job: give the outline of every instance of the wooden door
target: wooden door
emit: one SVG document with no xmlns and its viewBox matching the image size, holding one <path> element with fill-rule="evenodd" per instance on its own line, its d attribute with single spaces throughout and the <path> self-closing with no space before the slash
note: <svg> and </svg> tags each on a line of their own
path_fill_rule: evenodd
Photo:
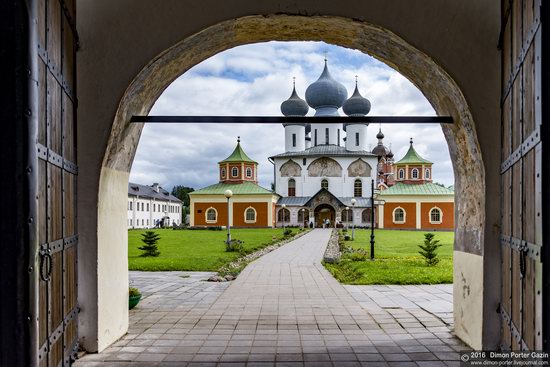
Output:
<svg viewBox="0 0 550 367">
<path fill-rule="evenodd" d="M 501 40 L 502 58 L 502 153 L 501 176 L 502 215 L 501 232 L 501 257 L 502 291 L 500 309 L 502 321 L 501 348 L 507 350 L 529 350 L 542 349 L 543 343 L 542 316 L 543 306 L 543 270 L 542 266 L 543 222 L 543 195 L 542 184 L 543 146 L 541 137 L 542 115 L 542 37 L 541 0 L 507 0 L 502 3 L 503 14 Z"/>
<path fill-rule="evenodd" d="M 30 36 L 35 39 L 36 57 L 32 68 L 36 75 L 35 105 L 37 113 L 36 125 L 37 180 L 36 184 L 37 200 L 36 243 L 31 244 L 31 256 L 34 256 L 36 272 L 31 280 L 31 290 L 38 296 L 31 305 L 31 312 L 35 312 L 37 323 L 30 334 L 38 350 L 33 364 L 46 367 L 68 366 L 77 350 L 77 260 L 76 203 L 76 85 L 75 57 L 77 44 L 77 37 L 75 25 L 75 0 L 37 0 L 28 2 L 35 21 Z"/>
</svg>

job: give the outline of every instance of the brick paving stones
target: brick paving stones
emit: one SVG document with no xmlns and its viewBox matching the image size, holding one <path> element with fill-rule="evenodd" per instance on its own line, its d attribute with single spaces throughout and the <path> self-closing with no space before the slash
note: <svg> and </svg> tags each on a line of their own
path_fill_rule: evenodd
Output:
<svg viewBox="0 0 550 367">
<path fill-rule="evenodd" d="M 203 281 L 213 273 L 177 272 L 130 272 L 131 285 L 138 286 L 144 295 L 142 302 L 130 313 L 130 327 L 127 335 L 99 354 L 86 355 L 75 364 L 80 367 L 99 366 L 278 366 L 455 366 L 458 356 L 457 352 L 468 348 L 452 335 L 452 285 L 416 286 L 342 286 L 320 264 L 331 230 L 317 229 L 252 262 L 234 282 L 216 283 Z"/>
</svg>

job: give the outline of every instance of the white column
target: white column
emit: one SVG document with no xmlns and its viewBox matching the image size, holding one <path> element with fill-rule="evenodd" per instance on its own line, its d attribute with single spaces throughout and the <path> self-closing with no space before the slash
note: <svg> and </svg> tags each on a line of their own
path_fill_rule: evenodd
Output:
<svg viewBox="0 0 550 367">
<path fill-rule="evenodd" d="M 384 205 L 379 205 L 378 208 L 378 220 L 379 228 L 382 229 L 384 228 Z"/>
<path fill-rule="evenodd" d="M 421 204 L 420 202 L 416 202 L 416 228 L 419 229 L 421 228 Z"/>
</svg>

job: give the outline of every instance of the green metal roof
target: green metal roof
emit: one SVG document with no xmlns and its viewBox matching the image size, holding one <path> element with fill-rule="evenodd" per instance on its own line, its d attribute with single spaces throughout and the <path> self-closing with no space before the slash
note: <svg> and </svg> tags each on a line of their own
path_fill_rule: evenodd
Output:
<svg viewBox="0 0 550 367">
<path fill-rule="evenodd" d="M 258 164 L 256 162 L 249 157 L 244 151 L 240 145 L 240 140 L 238 140 L 238 143 L 235 149 L 230 156 L 223 160 L 218 163 L 237 162 L 246 162 Z"/>
<path fill-rule="evenodd" d="M 454 195 L 454 191 L 450 189 L 440 185 L 433 183 L 415 184 L 411 184 L 398 183 L 385 190 L 380 193 L 380 196 L 399 195 Z"/>
<path fill-rule="evenodd" d="M 411 138 L 410 146 L 409 149 L 405 155 L 402 159 L 395 163 L 395 165 L 410 164 L 431 164 L 433 163 L 421 157 L 416 151 L 413 146 L 413 143 Z"/>
<path fill-rule="evenodd" d="M 227 189 L 232 191 L 234 195 L 244 194 L 255 195 L 259 195 L 274 194 L 274 193 L 254 183 L 244 181 L 246 182 L 233 184 L 225 183 L 219 183 L 212 185 L 206 187 L 189 193 L 189 195 L 216 195 L 220 194 L 223 195 Z"/>
</svg>

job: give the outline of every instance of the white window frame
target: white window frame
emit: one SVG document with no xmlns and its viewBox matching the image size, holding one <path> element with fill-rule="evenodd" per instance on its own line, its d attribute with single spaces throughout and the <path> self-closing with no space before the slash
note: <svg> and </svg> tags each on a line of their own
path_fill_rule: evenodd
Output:
<svg viewBox="0 0 550 367">
<path fill-rule="evenodd" d="M 231 176 L 234 177 L 238 177 L 239 175 L 239 168 L 237 167 L 232 167 L 231 172 Z"/>
<path fill-rule="evenodd" d="M 425 177 L 426 179 L 430 179 L 430 170 L 431 169 L 427 168 L 425 170 Z"/>
<path fill-rule="evenodd" d="M 255 208 L 250 206 L 251 207 L 247 207 L 244 212 L 244 219 L 245 223 L 256 223 L 257 221 L 257 212 Z M 254 218 L 253 220 L 249 220 L 247 217 L 247 214 L 250 209 L 254 212 Z"/>
<path fill-rule="evenodd" d="M 404 208 L 400 207 L 397 207 L 393 210 L 392 215 L 392 220 L 394 224 L 402 224 L 406 223 L 406 211 Z M 399 210 L 399 209 L 403 211 L 403 220 L 401 221 L 397 221 L 395 215 L 397 210 Z"/>
<path fill-rule="evenodd" d="M 247 178 L 251 178 L 252 176 L 252 169 L 251 167 L 247 167 L 246 170 L 246 176 Z"/>
<path fill-rule="evenodd" d="M 226 178 L 226 170 L 225 168 L 221 168 L 221 176 L 222 178 Z"/>
<path fill-rule="evenodd" d="M 429 223 L 432 224 L 441 224 L 443 221 L 443 210 L 441 210 L 441 208 L 435 206 L 430 209 L 428 214 L 429 216 Z M 432 213 L 434 210 L 438 210 L 439 212 L 439 221 L 433 221 L 432 218 Z"/>
<path fill-rule="evenodd" d="M 205 222 L 208 223 L 215 223 L 217 222 L 218 214 L 217 210 L 213 207 L 209 207 L 205 212 Z M 212 220 L 208 219 L 208 213 L 211 211 L 209 210 L 213 210 L 215 214 L 215 216 L 214 220 Z"/>
<path fill-rule="evenodd" d="M 417 168 L 413 168 L 411 171 L 411 178 L 414 179 L 419 179 L 419 170 Z M 415 178 L 415 174 L 416 172 L 416 176 Z"/>
<path fill-rule="evenodd" d="M 363 183 L 361 179 L 355 179 L 353 182 L 353 197 L 362 197 L 363 195 Z M 360 188 L 360 195 L 356 195 L 356 186 L 359 182 Z"/>
<path fill-rule="evenodd" d="M 326 180 L 327 185 L 328 186 L 324 189 L 329 190 L 330 185 L 328 179 L 324 178 L 321 181 L 321 189 L 323 189 L 323 182 L 325 182 Z"/>
<path fill-rule="evenodd" d="M 398 179 L 404 179 L 405 175 L 405 170 L 402 168 L 398 170 Z"/>
</svg>

